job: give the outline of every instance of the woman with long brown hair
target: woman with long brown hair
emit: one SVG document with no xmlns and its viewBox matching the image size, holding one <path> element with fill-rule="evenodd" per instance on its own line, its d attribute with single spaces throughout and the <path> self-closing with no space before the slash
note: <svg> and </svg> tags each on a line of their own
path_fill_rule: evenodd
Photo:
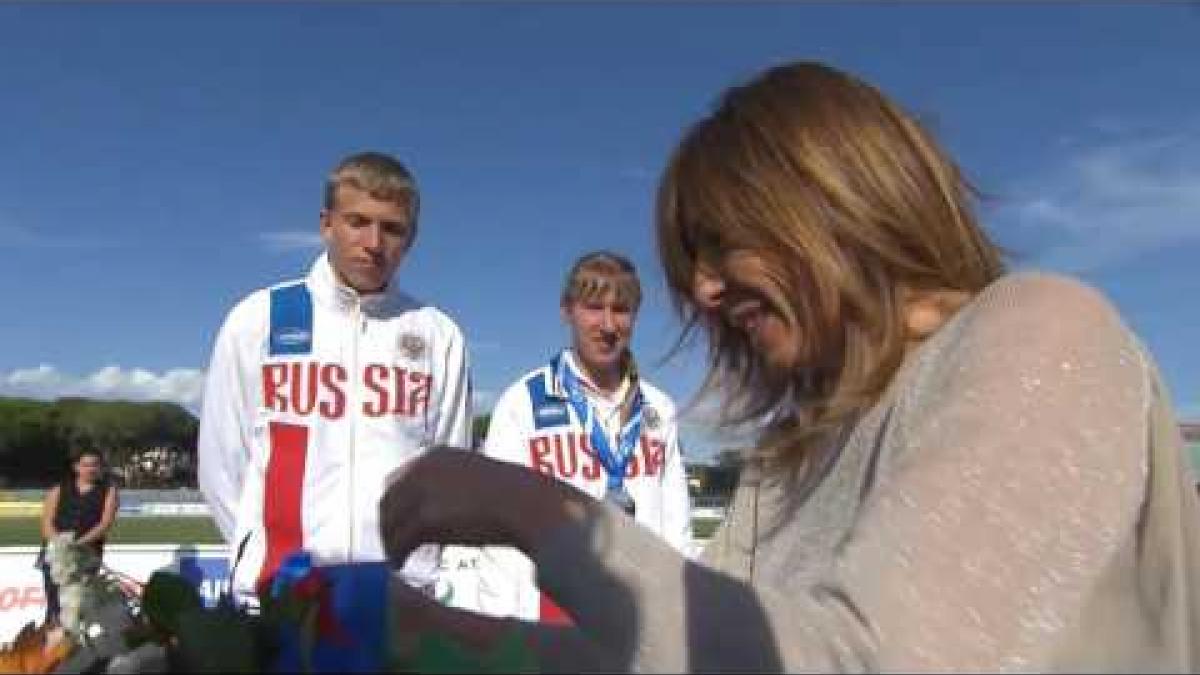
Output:
<svg viewBox="0 0 1200 675">
<path fill-rule="evenodd" d="M 776 67 L 725 93 L 713 113 L 688 130 L 666 167 L 658 194 L 657 237 L 667 283 L 687 328 L 701 330 L 709 344 L 709 387 L 725 395 L 724 422 L 764 425 L 726 519 L 706 552 L 705 564 L 689 563 L 616 512 L 559 485 L 460 453 L 432 454 L 400 470 L 382 504 L 384 538 L 396 560 L 422 542 L 515 544 L 535 559 L 540 587 L 576 618 L 575 633 L 522 628 L 548 669 L 717 670 L 1194 671 L 1200 668 L 1200 584 L 1200 510 L 1166 389 L 1150 356 L 1100 293 L 1070 278 L 1038 273 L 1005 274 L 999 251 L 972 215 L 972 188 L 929 132 L 874 87 L 826 65 L 803 62 Z M 485 646 L 508 627 L 430 606 L 397 588 L 396 601 L 413 610 L 409 622 L 451 632 Z"/>
</svg>

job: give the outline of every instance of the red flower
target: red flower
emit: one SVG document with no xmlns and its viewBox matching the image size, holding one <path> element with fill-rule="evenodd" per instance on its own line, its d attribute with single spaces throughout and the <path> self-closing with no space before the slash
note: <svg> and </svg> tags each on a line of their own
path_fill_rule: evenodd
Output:
<svg viewBox="0 0 1200 675">
<path fill-rule="evenodd" d="M 315 599 L 319 601 L 328 595 L 328 585 L 326 581 L 316 568 L 313 568 L 300 580 L 295 583 L 291 587 L 291 592 L 295 597 L 306 600 Z"/>
<path fill-rule="evenodd" d="M 300 600 L 316 602 L 317 615 L 317 636 L 328 639 L 342 647 L 347 647 L 353 644 L 353 637 L 340 623 L 333 612 L 330 585 L 325 576 L 320 573 L 319 568 L 313 567 L 303 578 L 291 585 L 290 592 Z"/>
</svg>

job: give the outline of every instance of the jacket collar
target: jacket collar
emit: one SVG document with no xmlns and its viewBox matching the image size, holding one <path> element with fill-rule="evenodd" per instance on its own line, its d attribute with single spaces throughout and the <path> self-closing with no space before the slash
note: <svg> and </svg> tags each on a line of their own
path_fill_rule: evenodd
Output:
<svg viewBox="0 0 1200 675">
<path fill-rule="evenodd" d="M 377 314 L 390 307 L 399 306 L 405 296 L 398 289 L 393 279 L 383 291 L 376 293 L 361 293 L 345 285 L 338 280 L 326 253 L 321 254 L 314 262 L 306 279 L 308 285 L 315 298 L 338 311 L 352 313 L 359 306 L 364 313 Z"/>
<path fill-rule="evenodd" d="M 594 396 L 595 388 L 593 383 L 578 365 L 573 352 L 569 347 L 561 351 L 551 360 L 546 377 L 546 390 L 549 397 L 565 401 L 568 397 L 562 382 L 560 368 L 570 368 L 577 378 L 585 385 L 584 392 L 590 396 Z M 636 367 L 630 358 L 630 363 L 620 385 L 615 393 L 620 395 L 620 399 L 624 400 L 638 383 L 638 379 Z"/>
</svg>

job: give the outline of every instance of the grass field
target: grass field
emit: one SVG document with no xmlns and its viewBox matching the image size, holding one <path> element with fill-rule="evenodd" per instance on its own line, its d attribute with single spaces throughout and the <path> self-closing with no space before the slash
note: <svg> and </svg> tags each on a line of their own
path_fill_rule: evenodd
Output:
<svg viewBox="0 0 1200 675">
<path fill-rule="evenodd" d="M 693 537 L 697 539 L 705 540 L 712 536 L 714 532 L 720 524 L 721 520 L 718 519 L 698 518 L 692 520 Z"/>
<path fill-rule="evenodd" d="M 107 541 L 111 544 L 187 543 L 200 544 L 219 544 L 223 542 L 217 529 L 209 517 L 182 517 L 134 517 L 118 518 L 113 530 Z M 0 517 L 0 546 L 38 545 L 40 541 L 39 519 L 32 517 Z"/>
<path fill-rule="evenodd" d="M 158 517 L 131 517 L 119 518 L 107 543 L 114 544 L 185 543 L 202 544 L 220 544 L 222 540 L 216 527 L 209 517 L 162 516 Z M 22 516 L 0 518 L 0 546 L 36 546 L 40 543 L 39 520 L 35 517 Z M 714 519 L 695 519 L 693 523 L 694 535 L 700 539 L 708 538 L 720 522 Z"/>
</svg>

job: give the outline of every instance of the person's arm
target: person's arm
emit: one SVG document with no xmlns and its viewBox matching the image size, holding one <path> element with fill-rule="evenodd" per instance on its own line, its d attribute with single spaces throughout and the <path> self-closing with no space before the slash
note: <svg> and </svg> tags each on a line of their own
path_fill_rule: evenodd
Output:
<svg viewBox="0 0 1200 675">
<path fill-rule="evenodd" d="M 437 415 L 433 424 L 433 446 L 445 445 L 467 449 L 472 448 L 472 418 L 471 383 L 469 361 L 464 338 L 460 330 L 452 324 L 439 369 L 433 373 L 438 396 L 434 406 Z"/>
<path fill-rule="evenodd" d="M 687 482 L 686 471 L 678 436 L 678 429 L 674 411 L 670 410 L 670 416 L 663 420 L 666 425 L 662 487 L 662 534 L 668 543 L 677 550 L 688 553 L 692 542 L 691 505 Z"/>
<path fill-rule="evenodd" d="M 583 517 L 588 504 L 597 504 L 593 498 L 568 484 L 508 462 L 452 448 L 439 448 L 438 452 L 426 453 L 394 471 L 380 507 L 384 542 L 391 560 L 404 560 L 415 545 L 431 541 L 471 546 L 501 543 L 531 551 L 536 540 L 565 521 Z M 412 656 L 420 635 L 440 634 L 479 652 L 490 652 L 515 631 L 536 657 L 540 672 L 615 672 L 622 670 L 611 652 L 577 630 L 568 627 L 534 624 L 512 618 L 491 617 L 442 605 L 403 583 L 392 582 L 390 603 L 393 652 L 402 657 Z M 431 514 L 420 505 L 436 502 L 446 507 Z M 461 494 L 472 494 L 474 499 L 462 500 Z M 449 487 L 454 497 L 444 491 Z"/>
<path fill-rule="evenodd" d="M 508 546 L 486 546 L 481 549 L 486 575 L 484 580 L 497 600 L 498 610 L 495 614 L 536 622 L 540 612 L 540 593 L 535 584 L 535 571 L 532 561 L 520 551 Z M 530 404 L 523 378 L 507 389 L 494 405 L 482 451 L 485 456 L 511 464 L 529 468 Z"/>
<path fill-rule="evenodd" d="M 105 537 L 115 521 L 119 503 L 118 487 L 109 485 L 106 491 L 105 500 L 100 521 L 91 529 L 77 539 L 78 543 L 89 544 Z"/>
<path fill-rule="evenodd" d="M 235 544 L 236 508 L 241 495 L 244 468 L 247 461 L 250 434 L 246 418 L 253 409 L 247 384 L 244 380 L 236 333 L 242 329 L 241 311 L 246 307 L 245 302 L 232 311 L 218 333 L 207 373 L 199 427 L 197 476 L 199 485 L 212 512 L 213 518 L 227 543 Z"/>
<path fill-rule="evenodd" d="M 525 409 L 530 405 L 528 397 L 524 392 L 525 386 L 522 379 L 504 391 L 493 407 L 487 433 L 482 446 L 482 453 L 486 456 L 502 461 L 523 466 L 529 466 L 528 434 L 531 430 L 527 418 L 529 414 Z"/>
<path fill-rule="evenodd" d="M 59 492 L 60 488 L 56 485 L 48 489 L 44 498 L 41 519 L 41 531 L 43 539 L 48 541 L 59 534 L 54 525 L 54 521 L 60 496 Z"/>
<path fill-rule="evenodd" d="M 389 622 L 391 651 L 401 664 L 416 657 L 422 636 L 437 635 L 447 638 L 477 655 L 495 653 L 501 642 L 517 638 L 534 660 L 536 672 L 608 673 L 621 671 L 620 664 L 612 655 L 574 628 L 531 623 L 512 618 L 493 617 L 442 605 L 402 583 L 394 581 L 390 584 L 389 611 L 393 619 Z"/>
<path fill-rule="evenodd" d="M 575 617 L 579 629 L 635 670 L 665 671 L 776 670 L 933 670 L 996 671 L 1014 667 L 1036 671 L 1051 667 L 1059 627 L 1076 622 L 1095 583 L 1136 528 L 1146 489 L 1147 365 L 1110 307 L 1092 293 L 1058 282 L 1031 295 L 996 299 L 986 315 L 973 315 L 958 344 L 924 365 L 909 409 L 900 412 L 901 446 L 880 472 L 829 572 L 805 587 L 753 587 L 685 560 L 653 535 L 597 508 L 584 523 L 570 521 L 534 548 L 541 586 Z"/>
<path fill-rule="evenodd" d="M 432 449 L 446 446 L 472 451 L 472 388 L 465 340 L 457 325 L 447 319 L 448 327 L 443 348 L 435 354 L 433 361 L 434 396 L 427 413 L 433 417 L 427 424 L 432 432 L 430 439 Z M 424 547 L 405 562 L 405 570 L 411 582 L 436 587 L 439 579 L 453 583 L 455 573 L 452 567 L 459 558 L 475 556 L 477 552 L 433 545 Z"/>
</svg>

